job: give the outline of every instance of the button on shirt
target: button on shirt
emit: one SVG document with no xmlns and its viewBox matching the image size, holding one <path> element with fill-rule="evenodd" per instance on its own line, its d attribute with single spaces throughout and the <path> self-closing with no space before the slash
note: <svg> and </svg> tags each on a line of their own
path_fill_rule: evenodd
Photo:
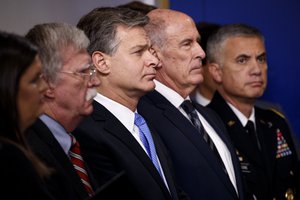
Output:
<svg viewBox="0 0 300 200">
<path fill-rule="evenodd" d="M 140 138 L 139 133 L 139 129 L 134 123 L 135 116 L 133 112 L 128 108 L 104 96 L 99 93 L 97 93 L 96 97 L 93 99 L 102 105 L 112 113 L 126 128 L 132 135 L 140 145 L 146 153 L 147 155 L 147 151 L 144 146 Z M 159 158 L 157 158 L 158 160 L 159 166 L 161 170 L 163 180 L 167 188 L 169 189 L 168 186 L 163 170 L 160 163 Z"/>
<path fill-rule="evenodd" d="M 197 111 L 198 116 L 204 128 L 214 143 L 222 160 L 224 164 L 229 177 L 237 193 L 238 193 L 234 169 L 232 162 L 231 155 L 226 145 L 211 126 L 199 112 Z M 189 120 L 188 116 L 185 111 L 181 108 L 181 104 L 182 104 L 184 100 L 190 100 L 189 97 L 187 99 L 183 99 L 178 93 L 156 80 L 154 80 L 156 86 L 155 90 L 157 91 L 167 99 L 173 105 Z"/>
</svg>

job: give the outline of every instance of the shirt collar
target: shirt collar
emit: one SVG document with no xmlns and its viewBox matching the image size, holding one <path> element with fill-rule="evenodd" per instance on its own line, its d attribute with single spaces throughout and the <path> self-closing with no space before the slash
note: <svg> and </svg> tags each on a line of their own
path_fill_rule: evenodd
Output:
<svg viewBox="0 0 300 200">
<path fill-rule="evenodd" d="M 155 89 L 157 91 L 167 99 L 173 105 L 177 108 L 180 108 L 181 105 L 185 99 L 175 91 L 168 87 L 162 83 L 156 80 L 154 80 L 156 86 Z M 186 99 L 190 100 L 189 96 Z"/>
<path fill-rule="evenodd" d="M 134 125 L 134 112 L 133 112 L 128 108 L 117 102 L 110 99 L 99 93 L 97 93 L 96 97 L 93 99 L 102 105 L 112 113 L 131 133 L 133 131 Z"/>
<path fill-rule="evenodd" d="M 40 119 L 44 122 L 51 132 L 62 148 L 67 155 L 69 154 L 69 151 L 71 147 L 71 139 L 69 135 L 66 131 L 62 125 L 49 116 L 45 114 L 44 114 L 40 116 Z"/>
<path fill-rule="evenodd" d="M 238 118 L 242 124 L 243 126 L 244 127 L 245 127 L 248 121 L 249 120 L 253 122 L 255 127 L 256 127 L 255 118 L 255 110 L 253 106 L 252 111 L 250 117 L 248 118 L 236 108 L 231 104 L 228 101 L 227 103 L 232 110 Z"/>
</svg>

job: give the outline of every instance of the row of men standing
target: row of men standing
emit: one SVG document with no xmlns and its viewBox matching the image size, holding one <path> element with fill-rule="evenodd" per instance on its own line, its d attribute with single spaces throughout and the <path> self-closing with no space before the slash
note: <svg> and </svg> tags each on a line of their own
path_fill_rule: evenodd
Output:
<svg viewBox="0 0 300 200">
<path fill-rule="evenodd" d="M 45 178 L 46 185 L 54 199 L 84 199 L 88 198 L 111 199 L 127 198 L 136 199 L 270 199 L 282 199 L 296 195 L 297 156 L 287 128 L 283 119 L 274 113 L 253 107 L 253 102 L 264 91 L 266 84 L 266 55 L 262 37 L 250 27 L 242 25 L 223 28 L 212 42 L 208 57 L 214 65 L 215 80 L 221 85 L 214 102 L 210 106 L 218 112 L 219 116 L 212 110 L 191 102 L 189 95 L 203 79 L 201 61 L 206 55 L 198 43 L 200 36 L 192 19 L 183 13 L 166 9 L 155 9 L 146 16 L 136 11 L 120 8 L 96 8 L 81 18 L 76 28 L 65 24 L 55 23 L 37 25 L 25 36 L 39 47 L 44 75 L 49 87 L 45 93 L 45 112 L 33 126 L 29 135 L 29 143 L 34 151 L 52 170 L 52 174 Z M 249 117 L 255 124 L 257 137 L 246 139 L 241 135 L 248 134 L 240 129 Z M 244 98 L 238 86 L 250 95 Z M 230 53 L 235 55 L 234 59 L 228 58 Z M 231 28 L 235 31 L 233 35 L 229 35 Z M 256 34 L 240 32 L 245 30 Z M 243 137 L 239 141 L 236 137 Z"/>
</svg>

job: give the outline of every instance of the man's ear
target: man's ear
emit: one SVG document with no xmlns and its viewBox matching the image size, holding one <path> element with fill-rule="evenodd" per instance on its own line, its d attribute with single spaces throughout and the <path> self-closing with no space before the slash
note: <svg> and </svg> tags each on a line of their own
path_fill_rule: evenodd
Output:
<svg viewBox="0 0 300 200">
<path fill-rule="evenodd" d="M 108 55 L 99 51 L 94 51 L 92 55 L 92 61 L 94 66 L 98 71 L 99 73 L 104 74 L 109 74 L 110 72 L 110 60 L 111 56 Z"/>
<path fill-rule="evenodd" d="M 219 64 L 212 62 L 208 62 L 207 64 L 210 74 L 211 74 L 214 81 L 219 84 L 222 83 L 222 70 Z"/>
</svg>

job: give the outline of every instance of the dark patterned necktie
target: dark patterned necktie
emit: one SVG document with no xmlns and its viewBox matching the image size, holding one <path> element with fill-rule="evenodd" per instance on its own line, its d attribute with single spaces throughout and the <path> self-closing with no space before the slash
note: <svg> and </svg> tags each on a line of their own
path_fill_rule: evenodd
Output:
<svg viewBox="0 0 300 200">
<path fill-rule="evenodd" d="M 92 196 L 94 192 L 91 186 L 90 182 L 83 158 L 82 159 L 81 153 L 80 146 L 78 142 L 73 135 L 70 134 L 71 139 L 72 141 L 72 145 L 70 150 L 69 153 L 70 158 L 72 163 L 85 188 L 89 196 Z"/>
<path fill-rule="evenodd" d="M 227 172 L 223 162 L 212 140 L 208 134 L 205 130 L 199 118 L 196 110 L 190 100 L 185 100 L 181 105 L 181 106 L 188 116 L 194 126 L 202 136 L 204 140 L 208 145 L 210 148 L 214 153 L 222 165 L 224 171 L 227 175 Z"/>
<path fill-rule="evenodd" d="M 200 132 L 203 137 L 203 138 L 207 144 L 208 144 L 211 149 L 212 150 L 216 149 L 213 142 L 205 130 L 199 118 L 196 110 L 192 104 L 191 101 L 187 100 L 185 100 L 182 104 L 181 106 L 188 116 L 195 128 Z"/>
</svg>

